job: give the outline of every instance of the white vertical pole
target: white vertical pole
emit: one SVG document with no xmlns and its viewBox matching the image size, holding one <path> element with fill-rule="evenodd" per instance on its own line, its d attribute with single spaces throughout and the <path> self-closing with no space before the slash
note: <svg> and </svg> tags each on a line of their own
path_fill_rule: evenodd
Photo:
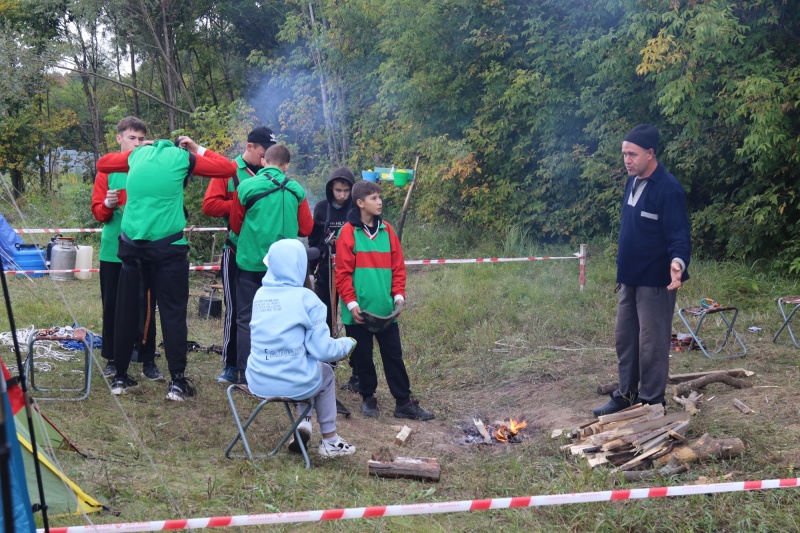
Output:
<svg viewBox="0 0 800 533">
<path fill-rule="evenodd" d="M 586 256 L 586 244 L 580 244 L 579 260 L 580 264 L 579 271 L 579 275 L 580 291 L 583 292 L 585 287 Z"/>
</svg>

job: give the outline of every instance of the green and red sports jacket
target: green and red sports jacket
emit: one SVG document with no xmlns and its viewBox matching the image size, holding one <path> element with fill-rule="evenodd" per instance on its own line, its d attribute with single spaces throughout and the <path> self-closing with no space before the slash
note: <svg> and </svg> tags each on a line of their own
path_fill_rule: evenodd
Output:
<svg viewBox="0 0 800 533">
<path fill-rule="evenodd" d="M 127 174 L 119 172 L 111 173 L 98 172 L 95 179 L 92 197 L 92 212 L 96 220 L 104 223 L 101 235 L 99 261 L 120 263 L 121 261 L 118 257 L 119 238 L 126 199 L 126 190 Z M 108 190 L 119 190 L 118 203 L 113 209 L 104 205 Z"/>
<path fill-rule="evenodd" d="M 248 167 L 241 154 L 234 159 L 237 169 L 233 176 L 224 180 L 211 180 L 207 188 L 202 205 L 202 213 L 208 216 L 222 218 L 229 227 L 230 212 L 235 199 L 234 193 L 241 182 L 255 175 Z M 228 230 L 228 238 L 235 248 L 238 239 L 238 235 L 232 231 Z M 229 247 L 226 241 L 223 247 Z"/>
<path fill-rule="evenodd" d="M 266 272 L 267 268 L 263 260 L 270 246 L 279 239 L 308 236 L 313 228 L 313 218 L 303 188 L 297 181 L 288 179 L 278 167 L 269 166 L 262 169 L 254 176 L 241 183 L 235 193 L 230 215 L 230 229 L 239 236 L 236 245 L 236 262 L 240 269 L 252 272 Z"/>
<path fill-rule="evenodd" d="M 391 225 L 379 219 L 377 232 L 371 237 L 365 232 L 363 223 L 358 218 L 358 209 L 353 209 L 348 216 L 348 222 L 340 229 L 336 244 L 335 284 L 340 297 L 341 321 L 348 326 L 355 323 L 347 306 L 356 301 L 361 309 L 380 316 L 389 316 L 394 310 L 394 297 L 398 295 L 405 299 L 406 271 L 401 245 Z"/>
</svg>

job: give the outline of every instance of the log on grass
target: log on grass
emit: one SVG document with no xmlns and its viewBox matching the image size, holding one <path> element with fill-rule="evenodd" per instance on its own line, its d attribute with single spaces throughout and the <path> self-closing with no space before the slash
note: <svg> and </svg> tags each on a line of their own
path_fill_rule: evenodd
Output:
<svg viewBox="0 0 800 533">
<path fill-rule="evenodd" d="M 407 426 L 403 426 L 401 430 L 397 434 L 395 437 L 394 444 L 398 446 L 402 446 L 405 442 L 409 436 L 411 432 L 411 428 Z"/>
<path fill-rule="evenodd" d="M 437 459 L 433 458 L 424 458 L 396 457 L 393 462 L 368 461 L 368 474 L 383 478 L 405 478 L 422 480 L 439 481 L 441 474 L 441 469 Z"/>
<path fill-rule="evenodd" d="M 711 374 L 689 381 L 677 385 L 673 387 L 673 396 L 678 397 L 689 396 L 692 391 L 696 391 L 712 383 L 724 383 L 730 386 L 738 389 L 751 387 L 752 383 L 745 380 L 734 378 L 723 372 L 720 372 Z"/>
<path fill-rule="evenodd" d="M 653 462 L 657 465 L 662 466 L 667 464 L 674 459 L 674 464 L 678 465 L 712 459 L 726 459 L 736 457 L 743 455 L 745 449 L 742 441 L 738 438 L 724 439 L 715 439 L 707 433 L 696 440 L 676 447 L 668 453 Z"/>
<path fill-rule="evenodd" d="M 691 391 L 688 397 L 681 397 L 673 396 L 673 400 L 683 406 L 685 411 L 686 411 L 693 415 L 697 414 L 699 411 L 697 405 L 699 401 L 703 398 L 704 394 L 701 394 L 696 391 Z"/>
<path fill-rule="evenodd" d="M 741 368 L 734 369 L 709 371 L 680 374 L 670 374 L 667 381 L 671 384 L 676 384 L 692 380 L 713 374 L 723 373 L 735 378 L 748 377 L 754 375 L 754 372 Z M 598 385 L 596 390 L 598 395 L 607 395 L 612 393 L 618 389 L 618 382 L 616 382 Z"/>
</svg>

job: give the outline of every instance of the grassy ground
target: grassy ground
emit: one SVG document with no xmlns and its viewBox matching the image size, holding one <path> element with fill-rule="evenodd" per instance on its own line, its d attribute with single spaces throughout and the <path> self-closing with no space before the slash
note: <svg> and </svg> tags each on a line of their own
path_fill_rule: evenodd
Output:
<svg viewBox="0 0 800 533">
<path fill-rule="evenodd" d="M 165 401 L 165 384 L 146 383 L 118 400 L 112 397 L 96 363 L 91 396 L 84 402 L 44 402 L 41 410 L 91 458 L 63 451 L 55 452 L 63 468 L 80 486 L 112 510 L 88 516 L 94 524 L 515 496 L 596 491 L 648 485 L 626 484 L 604 467 L 589 469 L 585 462 L 559 450 L 564 441 L 549 439 L 551 429 L 573 427 L 591 418 L 591 407 L 606 401 L 595 394 L 596 385 L 614 380 L 613 325 L 615 312 L 614 261 L 606 243 L 590 243 L 586 291 L 578 291 L 578 261 L 411 267 L 407 310 L 400 323 L 413 393 L 438 416 L 435 421 L 407 423 L 414 429 L 402 455 L 438 458 L 443 470 L 440 483 L 368 478 L 365 464 L 371 453 L 393 441 L 392 400 L 381 376 L 377 395 L 385 413 L 375 421 L 358 415 L 338 421 L 340 434 L 359 448 L 355 456 L 326 462 L 312 450 L 312 470 L 305 471 L 299 458 L 282 451 L 276 458 L 254 461 L 224 459 L 223 449 L 235 430 L 222 386 L 213 381 L 221 366 L 216 354 L 190 352 L 188 372 L 193 375 L 200 395 L 183 405 Z M 690 483 L 702 475 L 718 480 L 728 473 L 733 480 L 793 477 L 800 460 L 800 415 L 796 409 L 799 352 L 784 337 L 778 345 L 770 340 L 779 323 L 776 296 L 800 293 L 798 283 L 742 264 L 697 262 L 691 266 L 692 279 L 679 293 L 678 306 L 697 305 L 704 296 L 741 307 L 738 327 L 750 351 L 743 360 L 707 360 L 700 352 L 676 353 L 671 359 L 671 373 L 742 367 L 755 371 L 752 389 L 734 390 L 722 385 L 709 385 L 700 414 L 692 420 L 689 434 L 742 438 L 748 451 L 741 459 L 696 465 L 681 478 L 659 480 L 655 485 Z M 277 530 L 394 531 L 483 531 L 498 528 L 515 531 L 783 531 L 800 529 L 796 511 L 800 498 L 795 488 L 786 490 L 567 506 L 285 526 Z M 81 325 L 100 331 L 99 285 L 96 275 L 91 281 L 9 280 L 17 327 L 67 325 L 74 316 Z M 498 243 L 482 241 L 469 233 L 411 226 L 405 236 L 407 258 L 506 255 L 571 255 L 578 246 L 554 249 L 530 248 L 519 235 Z M 474 415 L 489 420 L 511 416 L 528 421 L 527 440 L 519 445 L 472 446 L 459 444 Z M 198 299 L 209 280 L 192 273 L 188 338 L 206 346 L 221 343 L 221 321 L 198 318 Z M 285 415 L 270 407 L 251 430 L 251 443 L 257 451 L 269 450 Z M 73 380 L 75 363 L 58 363 L 40 379 Z M 730 404 L 737 397 L 757 412 L 745 417 Z M 343 391 L 339 398 L 357 413 L 359 398 Z M 84 517 L 52 519 L 52 525 L 82 525 Z M 241 394 L 238 404 L 244 410 L 255 403 Z M 716 324 L 709 320 L 707 338 L 713 342 Z M 348 378 L 345 367 L 337 371 L 340 383 Z M 676 315 L 675 332 L 686 332 Z M 763 327 L 760 333 L 746 332 L 751 325 Z M 10 330 L 0 318 L 0 331 Z"/>
</svg>

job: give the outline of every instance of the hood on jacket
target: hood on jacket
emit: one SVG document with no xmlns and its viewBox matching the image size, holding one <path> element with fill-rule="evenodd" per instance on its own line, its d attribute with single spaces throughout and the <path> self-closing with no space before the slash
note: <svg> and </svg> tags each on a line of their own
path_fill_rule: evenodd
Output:
<svg viewBox="0 0 800 533">
<path fill-rule="evenodd" d="M 354 175 L 350 169 L 344 166 L 338 168 L 332 172 L 326 183 L 325 194 L 329 205 L 334 206 L 334 197 L 332 188 L 334 180 L 343 180 L 349 183 L 351 190 L 355 182 Z M 348 198 L 348 200 L 342 207 L 346 209 L 352 202 L 351 198 Z"/>
<path fill-rule="evenodd" d="M 353 204 L 353 206 L 347 214 L 347 222 L 351 223 L 354 227 L 358 228 L 362 228 L 366 225 L 361 221 L 361 213 L 360 209 L 357 205 Z M 382 217 L 378 215 L 374 217 L 373 223 L 373 227 L 376 223 L 379 227 L 382 223 Z"/>
<path fill-rule="evenodd" d="M 298 239 L 281 239 L 272 244 L 263 260 L 268 269 L 262 281 L 262 286 L 285 287 L 303 287 L 306 278 L 308 261 L 306 249 Z"/>
</svg>

